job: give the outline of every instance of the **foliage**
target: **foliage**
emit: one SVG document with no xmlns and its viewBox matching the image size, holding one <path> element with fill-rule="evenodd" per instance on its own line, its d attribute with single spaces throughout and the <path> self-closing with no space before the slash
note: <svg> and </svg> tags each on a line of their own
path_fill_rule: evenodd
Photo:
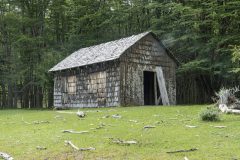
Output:
<svg viewBox="0 0 240 160">
<path fill-rule="evenodd" d="M 235 66 L 231 71 L 236 74 L 240 75 L 239 72 L 240 74 L 240 46 L 237 46 L 235 45 L 232 50 L 233 51 L 232 56 L 232 60 L 235 65 Z"/>
<path fill-rule="evenodd" d="M 211 106 L 212 107 L 207 107 L 207 108 L 201 111 L 200 116 L 201 120 L 206 121 L 219 121 L 220 119 L 220 113 L 218 108 Z"/>
<path fill-rule="evenodd" d="M 186 63 L 179 67 L 178 72 L 179 73 L 190 73 L 194 74 L 193 73 L 197 74 L 201 73 L 202 74 L 208 74 L 210 72 L 209 63 L 207 59 L 197 60 L 198 59 L 191 61 L 187 63 Z"/>
<path fill-rule="evenodd" d="M 233 51 L 233 59 L 232 57 L 233 62 L 239 62 L 240 58 L 240 46 L 234 46 Z"/>
</svg>

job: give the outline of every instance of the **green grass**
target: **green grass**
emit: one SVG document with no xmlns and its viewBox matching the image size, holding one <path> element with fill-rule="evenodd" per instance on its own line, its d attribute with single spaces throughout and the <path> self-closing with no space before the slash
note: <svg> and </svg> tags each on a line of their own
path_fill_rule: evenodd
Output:
<svg viewBox="0 0 240 160">
<path fill-rule="evenodd" d="M 75 114 L 69 114 L 59 113 L 55 111 L 37 110 L 4 110 L 0 111 L 0 152 L 6 152 L 13 156 L 16 160 L 41 159 L 120 159 L 150 159 L 154 160 L 157 159 L 172 160 L 183 159 L 185 155 L 190 159 L 206 159 L 210 160 L 221 159 L 240 159 L 240 116 L 236 115 L 224 115 L 220 122 L 204 122 L 199 119 L 199 112 L 207 106 L 178 106 L 176 107 L 126 107 L 93 109 L 82 109 L 87 113 L 87 117 L 83 119 L 78 118 Z M 95 147 L 96 151 L 89 151 L 79 152 L 73 151 L 71 147 L 65 146 L 64 141 L 69 140 L 79 147 Z M 138 144 L 128 146 L 115 144 L 108 138 L 119 138 L 125 140 L 137 140 Z M 189 149 L 191 148 L 199 148 L 195 152 L 169 154 L 165 152 L 182 149 Z M 78 131 L 87 130 L 91 132 L 84 134 L 75 134 L 61 133 L 66 129 L 72 129 Z M 34 121 L 49 121 L 49 124 L 27 124 L 23 121 L 32 123 Z M 149 129 L 142 129 L 146 125 L 155 125 L 157 128 Z M 115 119 L 111 117 L 114 114 L 119 114 L 123 117 L 120 119 Z M 37 150 L 35 146 L 43 146 L 48 148 L 45 150 Z M 102 122 L 106 125 L 101 129 L 90 129 L 98 127 Z M 194 125 L 198 128 L 188 128 L 184 125 Z M 227 128 L 213 128 L 217 125 L 223 125 Z M 138 123 L 128 121 L 137 119 Z M 101 118 L 106 115 L 110 115 L 109 118 Z M 70 110 L 66 112 L 74 112 L 77 110 Z"/>
</svg>

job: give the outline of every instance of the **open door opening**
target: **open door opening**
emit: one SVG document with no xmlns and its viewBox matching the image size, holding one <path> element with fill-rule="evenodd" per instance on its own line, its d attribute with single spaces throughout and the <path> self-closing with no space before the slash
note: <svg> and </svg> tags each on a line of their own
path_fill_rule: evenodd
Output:
<svg viewBox="0 0 240 160">
<path fill-rule="evenodd" d="M 144 84 L 143 82 L 144 86 L 144 105 L 158 105 L 162 103 L 161 100 L 160 100 L 156 98 L 160 96 L 160 94 L 159 89 L 157 81 L 156 74 L 155 72 L 145 71 L 144 72 Z"/>
</svg>

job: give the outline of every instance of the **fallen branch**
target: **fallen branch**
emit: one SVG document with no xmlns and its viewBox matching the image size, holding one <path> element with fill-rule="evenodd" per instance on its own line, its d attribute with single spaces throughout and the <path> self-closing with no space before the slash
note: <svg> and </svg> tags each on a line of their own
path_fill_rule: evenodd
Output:
<svg viewBox="0 0 240 160">
<path fill-rule="evenodd" d="M 156 128 L 156 126 L 153 126 L 150 125 L 142 127 L 145 129 Z"/>
<path fill-rule="evenodd" d="M 133 140 L 126 141 L 124 140 L 116 139 L 111 141 L 114 143 L 118 144 L 122 144 L 129 145 L 133 144 L 137 144 L 137 141 Z"/>
<path fill-rule="evenodd" d="M 8 153 L 0 152 L 0 158 L 3 158 L 5 160 L 13 160 L 14 158 L 7 154 Z"/>
<path fill-rule="evenodd" d="M 46 147 L 38 146 L 35 148 L 38 150 L 46 150 L 47 148 Z"/>
<path fill-rule="evenodd" d="M 96 150 L 96 148 L 90 147 L 86 148 L 81 148 L 78 150 L 83 151 L 87 151 Z"/>
<path fill-rule="evenodd" d="M 186 127 L 191 128 L 196 128 L 198 126 L 186 125 L 185 124 Z"/>
<path fill-rule="evenodd" d="M 80 148 L 76 146 L 70 141 L 67 141 L 66 139 L 65 144 L 71 146 L 74 150 L 83 151 L 88 151 L 95 150 L 97 149 L 92 147 L 84 148 Z"/>
<path fill-rule="evenodd" d="M 226 113 L 236 114 L 240 114 L 240 110 L 236 109 L 229 109 L 226 104 L 219 104 L 219 106 L 218 106 L 221 111 L 221 112 Z"/>
<path fill-rule="evenodd" d="M 24 122 L 26 124 L 31 124 L 31 123 L 24 120 L 22 116 L 22 122 Z"/>
<path fill-rule="evenodd" d="M 165 152 L 170 154 L 172 153 L 176 153 L 185 152 L 190 152 L 198 150 L 197 148 L 190 148 L 192 149 L 188 149 L 184 150 L 186 149 L 182 150 L 171 151 Z"/>
<path fill-rule="evenodd" d="M 65 144 L 71 146 L 73 149 L 78 150 L 80 149 L 76 146 L 70 141 L 67 141 L 66 139 Z"/>
<path fill-rule="evenodd" d="M 67 133 L 80 134 L 89 133 L 89 131 L 79 131 L 67 130 L 63 130 L 62 133 Z"/>
<path fill-rule="evenodd" d="M 227 113 L 238 114 L 240 114 L 240 110 L 234 109 L 229 109 Z"/>
<path fill-rule="evenodd" d="M 216 128 L 226 128 L 226 126 L 213 126 Z"/>
</svg>

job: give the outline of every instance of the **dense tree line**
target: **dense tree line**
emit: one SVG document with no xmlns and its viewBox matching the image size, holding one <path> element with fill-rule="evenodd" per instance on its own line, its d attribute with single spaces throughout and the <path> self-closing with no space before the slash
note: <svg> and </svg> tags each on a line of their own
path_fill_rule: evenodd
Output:
<svg viewBox="0 0 240 160">
<path fill-rule="evenodd" d="M 203 103 L 210 102 L 214 92 L 222 86 L 233 86 L 239 83 L 240 67 L 239 63 L 240 57 L 240 0 L 196 0 L 192 1 L 186 0 L 0 0 L 0 108 L 10 107 L 15 108 L 20 105 L 23 108 L 52 107 L 52 91 L 53 83 L 51 75 L 47 72 L 52 66 L 75 50 L 87 46 L 150 30 L 154 32 L 175 55 L 181 63 L 178 70 L 177 83 L 178 84 L 177 93 L 179 103 Z"/>
</svg>

